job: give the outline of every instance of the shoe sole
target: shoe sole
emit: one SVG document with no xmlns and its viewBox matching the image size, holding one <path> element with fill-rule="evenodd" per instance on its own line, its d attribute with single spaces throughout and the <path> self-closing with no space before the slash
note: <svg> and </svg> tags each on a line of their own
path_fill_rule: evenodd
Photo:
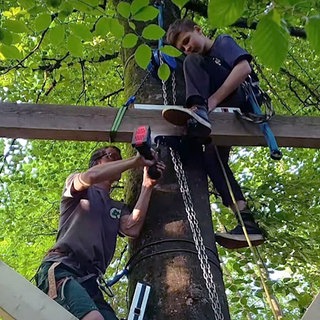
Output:
<svg viewBox="0 0 320 320">
<path fill-rule="evenodd" d="M 215 235 L 216 241 L 218 244 L 228 249 L 236 249 L 240 248 L 249 247 L 249 245 L 244 235 L 230 235 L 226 233 L 220 234 L 221 233 L 216 233 Z M 265 240 L 262 235 L 257 234 L 255 235 L 249 235 L 250 243 L 251 241 L 252 246 L 257 246 L 264 243 Z"/>
<path fill-rule="evenodd" d="M 162 114 L 164 118 L 164 119 L 173 124 L 179 126 L 186 126 L 189 119 L 195 119 L 198 123 L 207 128 L 211 130 L 211 125 L 210 123 L 199 116 L 194 112 L 190 109 L 181 107 L 174 106 L 172 107 L 163 109 Z"/>
</svg>

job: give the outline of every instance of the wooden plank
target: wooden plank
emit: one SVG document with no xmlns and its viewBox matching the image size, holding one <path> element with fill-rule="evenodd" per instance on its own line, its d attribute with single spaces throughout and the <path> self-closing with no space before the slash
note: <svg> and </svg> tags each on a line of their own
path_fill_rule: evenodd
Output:
<svg viewBox="0 0 320 320">
<path fill-rule="evenodd" d="M 2 316 L 6 315 L 5 319 L 28 320 L 34 319 L 39 320 L 77 320 L 74 316 L 40 290 L 4 263 L 5 262 L 0 261 L 0 286 L 1 290 L 0 299 L 0 308 L 6 313 L 0 314 Z"/>
<path fill-rule="evenodd" d="M 112 124 L 117 112 L 116 108 L 54 105 L 20 104 L 10 103 L 0 103 L 0 137 L 35 139 L 90 141 L 108 141 Z M 277 139 L 279 146 L 315 148 L 320 148 L 320 117 L 309 117 L 275 116 L 269 123 Z M 213 125 L 212 137 L 216 144 L 221 145 L 265 146 L 266 142 L 257 125 L 236 118 L 235 114 L 225 113 L 213 113 L 209 115 Z M 164 120 L 161 115 L 161 110 L 128 109 L 119 128 L 115 141 L 120 142 L 130 142 L 135 128 L 140 125 L 150 125 L 153 135 L 183 135 L 183 129 L 172 125 Z"/>
<path fill-rule="evenodd" d="M 0 319 L 3 320 L 15 320 L 15 319 L 0 307 Z"/>
<path fill-rule="evenodd" d="M 318 320 L 320 317 L 320 293 L 319 293 L 308 308 L 301 320 Z"/>
</svg>

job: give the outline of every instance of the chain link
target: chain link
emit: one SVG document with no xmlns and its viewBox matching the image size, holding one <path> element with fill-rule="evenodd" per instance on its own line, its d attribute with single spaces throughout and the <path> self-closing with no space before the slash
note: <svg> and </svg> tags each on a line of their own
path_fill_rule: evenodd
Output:
<svg viewBox="0 0 320 320">
<path fill-rule="evenodd" d="M 195 211 L 194 210 L 190 192 L 185 174 L 182 165 L 179 154 L 171 148 L 170 149 L 171 157 L 177 177 L 188 218 L 198 256 L 203 275 L 209 295 L 210 302 L 215 316 L 215 320 L 224 320 L 224 316 L 222 312 L 215 283 L 213 277 L 208 260 L 208 258 L 199 226 Z"/>
<path fill-rule="evenodd" d="M 172 93 L 173 105 L 176 105 L 176 82 L 175 71 L 172 71 Z"/>
<path fill-rule="evenodd" d="M 164 105 L 168 105 L 168 101 L 167 96 L 168 98 L 167 92 L 166 83 L 163 79 L 161 82 L 162 82 L 162 86 L 163 100 Z M 164 63 L 161 54 L 160 56 L 160 66 Z"/>
</svg>

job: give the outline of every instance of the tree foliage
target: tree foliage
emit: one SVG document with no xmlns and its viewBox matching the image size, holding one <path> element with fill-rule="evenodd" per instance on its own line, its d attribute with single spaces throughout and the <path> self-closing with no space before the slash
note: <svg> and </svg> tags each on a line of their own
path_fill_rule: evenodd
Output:
<svg viewBox="0 0 320 320">
<path fill-rule="evenodd" d="M 13 1 L 5 0 L 1 2 L 0 43 L 0 101 L 82 105 L 106 105 L 118 107 L 129 97 L 130 92 L 123 92 L 123 80 L 128 62 L 133 58 L 143 70 L 147 67 L 153 50 L 165 31 L 157 22 L 159 8 L 147 0 L 122 1 L 115 3 L 99 0 L 23 0 Z M 294 149 L 290 148 L 283 150 L 284 156 L 280 162 L 272 162 L 264 148 L 235 148 L 231 164 L 247 194 L 261 224 L 267 233 L 267 243 L 257 249 L 268 270 L 263 272 L 270 290 L 279 302 L 286 319 L 300 319 L 313 297 L 320 290 L 319 263 L 319 244 L 320 232 L 318 220 L 320 209 L 319 150 Z M 320 22 L 318 1 L 279 0 L 272 2 L 245 0 L 238 1 L 224 0 L 199 1 L 173 0 L 181 10 L 181 16 L 193 17 L 208 34 L 229 33 L 244 47 L 254 53 L 256 66 L 263 86 L 271 96 L 277 113 L 319 115 L 319 82 Z M 49 141 L 3 140 L 1 144 L 0 222 L 3 227 L 0 239 L 1 259 L 29 279 L 33 276 L 43 256 L 53 243 L 57 232 L 60 193 L 66 176 L 73 171 L 85 169 L 91 151 L 101 144 Z M 249 250 L 229 251 L 219 248 L 223 266 L 232 319 L 272 319 L 272 314 L 265 301 L 258 275 L 256 262 Z M 232 228 L 235 222 L 231 213 L 221 205 L 220 200 L 212 196 L 214 225 L 219 228 L 223 225 Z M 120 314 L 125 315 L 125 285 L 116 284 L 114 304 Z M 120 254 L 126 243 L 122 239 L 115 259 L 108 271 L 108 278 L 124 266 L 125 255 Z M 161 79 L 168 79 L 169 68 L 162 66 L 157 73 Z M 166 45 L 160 50 L 169 55 L 178 56 L 177 50 Z M 114 197 L 123 198 L 122 188 L 115 188 Z M 131 49 L 134 55 L 126 57 L 122 49 Z"/>
</svg>

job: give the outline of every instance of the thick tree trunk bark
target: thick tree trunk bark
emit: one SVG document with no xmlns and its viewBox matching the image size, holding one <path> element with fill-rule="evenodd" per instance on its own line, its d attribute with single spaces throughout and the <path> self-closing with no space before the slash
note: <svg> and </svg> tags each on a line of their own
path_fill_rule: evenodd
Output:
<svg viewBox="0 0 320 320">
<path fill-rule="evenodd" d="M 171 157 L 167 138 L 159 147 L 161 160 L 165 162 L 167 169 L 153 192 L 145 224 L 142 233 L 138 239 L 130 242 L 130 252 L 129 297 L 131 302 L 137 281 L 151 285 L 151 290 L 144 319 L 153 320 L 175 320 L 230 319 L 229 312 L 215 240 L 212 222 L 206 172 L 204 171 L 202 145 L 191 145 L 187 140 L 179 137 L 169 141 L 175 141 L 175 149 L 179 150 L 190 190 L 192 201 L 201 232 L 195 236 L 202 237 L 206 250 L 219 302 L 215 301 L 221 309 L 222 316 L 216 317 L 211 303 L 198 256 L 188 218 Z M 134 53 L 128 51 L 123 54 L 126 62 L 125 79 L 125 91 L 128 95 L 133 94 L 147 73 L 136 66 L 133 59 L 125 59 Z M 163 104 L 162 87 L 161 82 L 151 78 L 140 91 L 136 103 Z M 133 173 L 126 188 L 127 202 L 133 204 L 136 200 L 139 191 L 141 172 Z M 170 1 L 166 0 L 165 29 L 178 15 L 176 9 Z M 184 104 L 184 83 L 181 69 L 177 76 L 177 104 Z M 168 85 L 169 104 L 172 103 L 169 83 Z"/>
<path fill-rule="evenodd" d="M 197 238 L 202 236 L 219 300 L 217 303 L 220 307 L 224 318 L 216 318 L 209 297 L 200 263 L 187 216 L 185 206 L 181 194 L 168 147 L 164 146 L 160 147 L 162 160 L 164 160 L 167 166 L 166 172 L 153 193 L 146 221 L 140 238 L 130 243 L 131 258 L 129 284 L 129 290 L 131 298 L 137 281 L 151 285 L 151 292 L 146 311 L 146 319 L 159 320 L 183 319 L 188 320 L 195 319 L 199 320 L 206 319 L 230 319 L 223 281 L 214 237 L 208 193 L 207 178 L 203 169 L 202 148 L 196 145 L 191 146 L 186 142 L 181 146 L 183 165 L 187 179 L 193 204 L 201 234 L 196 234 Z"/>
</svg>

